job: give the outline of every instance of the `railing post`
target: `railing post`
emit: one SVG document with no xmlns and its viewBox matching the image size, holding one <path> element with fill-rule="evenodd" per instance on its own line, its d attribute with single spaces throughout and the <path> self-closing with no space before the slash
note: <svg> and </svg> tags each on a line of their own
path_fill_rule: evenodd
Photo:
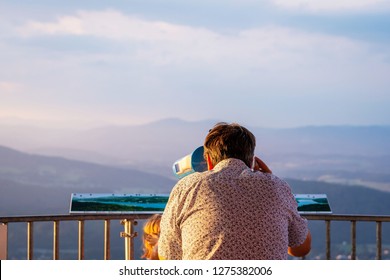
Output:
<svg viewBox="0 0 390 280">
<path fill-rule="evenodd" d="M 78 223 L 78 256 L 78 260 L 84 260 L 84 220 L 79 220 Z"/>
<path fill-rule="evenodd" d="M 351 260 L 356 260 L 356 221 L 351 221 Z"/>
<path fill-rule="evenodd" d="M 0 260 L 7 260 L 7 253 L 8 247 L 7 249 L 8 241 L 8 225 L 5 223 L 0 223 Z"/>
<path fill-rule="evenodd" d="M 53 222 L 53 260 L 58 260 L 59 258 L 59 222 L 60 221 L 56 220 L 54 221 Z"/>
<path fill-rule="evenodd" d="M 124 225 L 124 232 L 121 232 L 121 237 L 125 238 L 125 259 L 128 260 L 133 260 L 134 258 L 134 239 L 137 235 L 137 232 L 134 232 L 134 228 L 133 225 L 137 225 L 137 221 L 133 220 L 126 219 L 121 221 L 121 224 Z"/>
<path fill-rule="evenodd" d="M 104 258 L 105 260 L 109 260 L 110 258 L 110 220 L 105 220 L 104 225 L 105 225 L 104 240 Z"/>
<path fill-rule="evenodd" d="M 325 220 L 326 226 L 326 259 L 329 260 L 331 259 L 331 226 L 331 221 L 329 220 Z"/>
<path fill-rule="evenodd" d="M 33 221 L 32 223 L 31 221 L 27 223 L 27 260 L 32 260 L 33 258 Z"/>
<path fill-rule="evenodd" d="M 376 258 L 377 260 L 381 260 L 382 258 L 382 222 L 378 221 L 376 223 L 376 243 L 377 247 Z"/>
</svg>

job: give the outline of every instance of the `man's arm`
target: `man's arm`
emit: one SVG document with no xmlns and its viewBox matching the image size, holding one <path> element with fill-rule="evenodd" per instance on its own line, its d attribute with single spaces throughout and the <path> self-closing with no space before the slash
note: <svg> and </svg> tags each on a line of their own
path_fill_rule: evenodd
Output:
<svg viewBox="0 0 390 280">
<path fill-rule="evenodd" d="M 181 240 L 180 229 L 177 225 L 176 222 L 178 215 L 178 209 L 180 194 L 180 189 L 176 187 L 178 186 L 181 179 L 175 186 L 172 190 L 165 208 L 161 218 L 160 227 L 160 233 L 157 252 L 160 260 L 168 259 L 169 260 L 177 259 L 181 259 L 182 254 L 181 249 Z"/>
<path fill-rule="evenodd" d="M 305 240 L 301 245 L 294 247 L 288 247 L 288 254 L 295 257 L 302 257 L 306 255 L 310 252 L 311 248 L 311 234 L 309 230 L 307 236 Z"/>
</svg>

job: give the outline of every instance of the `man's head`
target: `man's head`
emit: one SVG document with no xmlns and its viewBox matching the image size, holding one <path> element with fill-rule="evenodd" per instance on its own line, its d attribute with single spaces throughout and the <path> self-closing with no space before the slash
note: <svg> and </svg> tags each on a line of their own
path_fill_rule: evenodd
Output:
<svg viewBox="0 0 390 280">
<path fill-rule="evenodd" d="M 254 135 L 246 128 L 236 123 L 229 124 L 225 123 L 217 123 L 209 132 L 205 139 L 204 146 L 204 152 L 205 158 L 209 157 L 212 164 L 214 166 L 224 159 L 233 158 L 240 159 L 250 168 L 253 159 L 256 142 Z"/>
</svg>

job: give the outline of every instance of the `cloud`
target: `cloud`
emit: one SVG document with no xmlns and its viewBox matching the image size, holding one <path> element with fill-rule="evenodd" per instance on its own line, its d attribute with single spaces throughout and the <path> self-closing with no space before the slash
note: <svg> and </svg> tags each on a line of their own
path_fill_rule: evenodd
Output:
<svg viewBox="0 0 390 280">
<path fill-rule="evenodd" d="M 0 81 L 0 94 L 3 93 L 12 93 L 20 90 L 22 87 L 21 85 L 16 83 L 5 81 Z"/>
<path fill-rule="evenodd" d="M 363 10 L 373 8 L 377 8 L 387 4 L 388 0 L 271 0 L 274 4 L 280 7 L 290 9 L 297 9 L 309 11 L 313 12 L 330 11 L 350 11 Z"/>
<path fill-rule="evenodd" d="M 73 16 L 64 16 L 59 18 L 58 18 L 57 22 L 51 23 L 46 23 L 34 21 L 31 21 L 21 28 L 19 28 L 19 33 L 24 36 L 28 37 L 40 35 L 59 35 L 63 34 L 68 35 L 82 35 L 86 33 L 84 32 L 81 19 Z"/>
<path fill-rule="evenodd" d="M 253 77 L 259 74 L 271 76 L 274 80 L 282 77 L 293 82 L 298 77 L 306 76 L 305 80 L 309 84 L 314 83 L 319 80 L 323 80 L 326 74 L 328 80 L 337 79 L 341 75 L 346 83 L 351 79 L 371 73 L 367 67 L 362 65 L 362 61 L 375 68 L 387 66 L 380 60 L 389 56 L 389 49 L 385 48 L 381 51 L 384 55 L 372 53 L 370 44 L 357 41 L 344 37 L 308 32 L 297 29 L 271 25 L 248 29 L 219 32 L 209 29 L 160 21 L 147 20 L 133 15 L 127 15 L 115 10 L 106 10 L 102 11 L 79 11 L 74 14 L 60 17 L 55 22 L 46 22 L 30 21 L 19 30 L 25 36 L 51 36 L 58 35 L 91 36 L 100 38 L 107 41 L 115 41 L 125 47 L 122 53 L 105 53 L 108 63 L 121 61 L 130 65 L 134 60 L 153 66 L 171 66 L 170 71 L 176 71 L 180 72 L 186 69 L 204 69 L 226 78 L 244 77 L 258 81 Z M 328 5 L 326 1 L 313 1 L 319 5 Z M 297 0 L 290 3 L 312 3 Z M 365 4 L 364 0 L 352 1 Z M 346 5 L 353 2 L 339 1 Z M 287 3 L 280 0 L 276 3 Z M 334 4 L 338 1 L 329 1 Z"/>
<path fill-rule="evenodd" d="M 76 35 L 93 36 L 110 39 L 123 40 L 150 41 L 176 41 L 181 38 L 191 36 L 197 33 L 208 33 L 206 29 L 188 27 L 183 25 L 176 25 L 161 21 L 148 21 L 133 15 L 129 16 L 115 10 L 107 10 L 103 11 L 78 11 L 74 16 L 59 16 L 55 22 L 45 22 L 31 21 L 19 29 L 20 34 L 27 37 L 41 35 Z"/>
<path fill-rule="evenodd" d="M 25 38 L 19 48 L 25 50 L 24 59 L 26 82 L 31 88 L 29 92 L 39 104 L 45 102 L 57 110 L 62 107 L 74 107 L 73 103 L 88 104 L 90 109 L 83 110 L 82 105 L 78 105 L 83 114 L 106 116 L 119 119 L 130 112 L 133 118 L 149 118 L 157 116 L 172 116 L 173 112 L 188 118 L 198 116 L 199 108 L 203 108 L 215 117 L 236 112 L 241 116 L 248 110 L 235 110 L 239 108 L 251 108 L 247 113 L 250 120 L 254 105 L 266 110 L 285 100 L 284 104 L 300 106 L 299 102 L 312 102 L 313 114 L 327 99 L 329 104 L 339 101 L 350 106 L 368 98 L 372 101 L 376 98 L 384 104 L 389 98 L 383 97 L 390 85 L 388 79 L 390 50 L 388 46 L 355 40 L 350 38 L 277 25 L 261 25 L 253 28 L 215 29 L 150 19 L 114 10 L 80 11 L 59 17 L 52 21 L 29 21 L 19 28 L 19 34 Z M 24 103 L 31 107 L 31 99 L 22 101 L 16 100 L 10 105 Z M 72 43 L 72 51 L 57 47 Z M 191 107 L 183 109 L 182 103 L 191 101 Z M 90 45 L 104 46 L 91 51 Z M 28 48 L 30 40 L 34 47 Z M 13 73 L 20 75 L 17 68 Z M 15 55 L 16 62 L 19 55 Z"/>
<path fill-rule="evenodd" d="M 143 59 L 149 59 L 157 63 L 172 63 L 189 60 L 210 62 L 231 61 L 235 63 L 239 60 L 251 64 L 255 63 L 282 62 L 286 63 L 290 60 L 313 54 L 313 58 L 318 53 L 340 56 L 340 52 L 345 52 L 346 55 L 358 47 L 356 43 L 346 38 L 304 32 L 296 29 L 273 26 L 266 26 L 233 32 L 229 34 L 219 33 L 208 29 L 176 24 L 160 21 L 150 21 L 131 15 L 126 15 L 120 12 L 111 10 L 93 12 L 79 11 L 76 15 L 59 17 L 55 22 L 43 22 L 31 21 L 21 28 L 20 32 L 25 36 L 60 35 L 93 36 L 110 40 L 118 40 L 124 44 L 137 43 L 141 45 L 133 45 L 134 54 Z"/>
</svg>

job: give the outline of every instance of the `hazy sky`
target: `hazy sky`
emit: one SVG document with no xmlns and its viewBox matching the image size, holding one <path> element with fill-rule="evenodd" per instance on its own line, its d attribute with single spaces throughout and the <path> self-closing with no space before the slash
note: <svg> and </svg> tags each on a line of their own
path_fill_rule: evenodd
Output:
<svg viewBox="0 0 390 280">
<path fill-rule="evenodd" d="M 0 8 L 0 116 L 3 120 L 17 117 L 32 120 L 109 122 L 134 124 L 175 117 L 191 120 L 214 119 L 239 122 L 244 124 L 272 127 L 286 127 L 307 125 L 370 124 L 390 125 L 390 0 L 380 0 L 157 0 L 63 1 L 41 0 L 30 1 L 1 0 Z"/>
</svg>

